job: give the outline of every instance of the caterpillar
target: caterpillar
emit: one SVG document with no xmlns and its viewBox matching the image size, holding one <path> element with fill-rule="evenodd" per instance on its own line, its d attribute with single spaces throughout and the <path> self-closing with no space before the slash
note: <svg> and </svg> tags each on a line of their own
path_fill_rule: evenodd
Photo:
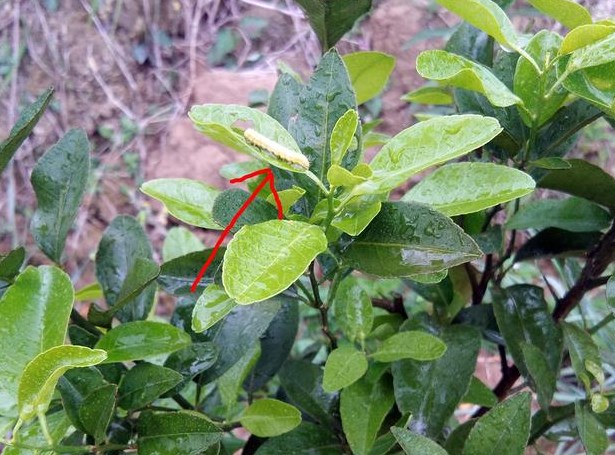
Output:
<svg viewBox="0 0 615 455">
<path fill-rule="evenodd" d="M 289 149 L 274 141 L 268 138 L 251 128 L 249 128 L 244 131 L 244 137 L 248 142 L 261 148 L 285 162 L 299 166 L 307 170 L 310 165 L 308 159 L 302 154 Z"/>
</svg>

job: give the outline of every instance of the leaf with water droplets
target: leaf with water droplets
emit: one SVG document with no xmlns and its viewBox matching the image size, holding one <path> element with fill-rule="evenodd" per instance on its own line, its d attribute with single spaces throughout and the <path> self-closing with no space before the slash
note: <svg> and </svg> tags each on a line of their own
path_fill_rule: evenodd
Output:
<svg viewBox="0 0 615 455">
<path fill-rule="evenodd" d="M 236 305 L 236 302 L 228 296 L 222 287 L 212 283 L 205 289 L 195 304 L 192 317 L 192 330 L 198 333 L 205 331 L 227 315 Z"/>
</svg>

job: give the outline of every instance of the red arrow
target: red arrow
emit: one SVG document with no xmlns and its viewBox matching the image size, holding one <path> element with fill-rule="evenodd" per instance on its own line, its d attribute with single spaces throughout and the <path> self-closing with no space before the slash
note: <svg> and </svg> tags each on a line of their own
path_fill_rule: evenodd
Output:
<svg viewBox="0 0 615 455">
<path fill-rule="evenodd" d="M 265 178 L 259 184 L 233 217 L 228 225 L 223 231 L 218 239 L 205 263 L 199 272 L 191 287 L 191 292 L 195 292 L 200 281 L 215 257 L 217 252 L 223 241 L 243 213 L 266 185 L 268 183 L 275 200 L 278 211 L 278 219 L 283 219 L 283 208 L 278 194 L 275 188 L 274 176 L 270 168 L 264 168 L 230 180 L 230 184 L 239 183 L 256 176 L 264 174 Z"/>
</svg>

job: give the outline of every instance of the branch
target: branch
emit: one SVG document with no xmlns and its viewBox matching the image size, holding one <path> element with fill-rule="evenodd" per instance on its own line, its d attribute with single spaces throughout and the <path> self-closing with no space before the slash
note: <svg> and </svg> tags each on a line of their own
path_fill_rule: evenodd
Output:
<svg viewBox="0 0 615 455">
<path fill-rule="evenodd" d="M 374 298 L 372 300 L 372 306 L 384 309 L 390 313 L 395 314 L 401 315 L 403 319 L 408 319 L 408 316 L 403 304 L 403 296 L 396 294 L 393 298 L 393 300 Z"/>
</svg>

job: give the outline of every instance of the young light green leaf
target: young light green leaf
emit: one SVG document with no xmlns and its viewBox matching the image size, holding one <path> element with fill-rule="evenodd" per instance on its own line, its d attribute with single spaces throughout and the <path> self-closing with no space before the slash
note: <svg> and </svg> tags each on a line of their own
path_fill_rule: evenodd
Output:
<svg viewBox="0 0 615 455">
<path fill-rule="evenodd" d="M 194 235 L 191 231 L 183 227 L 173 227 L 168 231 L 163 244 L 162 253 L 163 261 L 167 262 L 190 253 L 204 250 L 205 247 L 199 238 Z"/>
<path fill-rule="evenodd" d="M 571 30 L 583 25 L 590 24 L 593 22 L 590 12 L 581 5 L 571 0 L 528 0 L 530 4 L 543 13 L 553 18 Z"/>
<path fill-rule="evenodd" d="M 223 288 L 216 284 L 212 283 L 205 289 L 195 304 L 192 315 L 192 330 L 198 333 L 206 330 L 211 327 L 217 322 L 224 317 L 238 304 L 227 295 Z"/>
<path fill-rule="evenodd" d="M 350 171 L 338 165 L 332 164 L 327 173 L 327 179 L 332 186 L 345 187 L 352 187 L 357 185 L 367 180 L 365 177 L 358 176 L 354 174 Z"/>
<path fill-rule="evenodd" d="M 571 363 L 576 375 L 582 382 L 586 391 L 590 391 L 593 374 L 586 367 L 586 363 L 596 365 L 601 369 L 602 361 L 599 350 L 592 338 L 590 334 L 574 324 L 562 323 L 565 344 L 570 355 Z"/>
<path fill-rule="evenodd" d="M 293 185 L 293 187 L 282 191 L 278 191 L 278 196 L 280 200 L 284 214 L 287 214 L 295 203 L 304 196 L 306 192 L 303 188 Z M 273 205 L 276 205 L 275 199 L 272 193 L 266 198 L 267 202 Z"/>
<path fill-rule="evenodd" d="M 361 51 L 344 55 L 343 59 L 348 71 L 357 99 L 357 104 L 362 104 L 379 95 L 385 87 L 395 66 L 395 58 L 391 55 L 380 52 L 372 51 Z"/>
<path fill-rule="evenodd" d="M 63 136 L 61 140 L 52 147 L 41 157 L 32 171 L 31 180 L 37 199 L 37 208 L 33 216 L 31 226 L 33 236 L 40 249 L 56 263 L 60 263 L 67 235 L 74 221 L 82 198 L 86 190 L 89 176 L 90 164 L 89 154 L 90 146 L 85 131 L 78 129 L 72 129 Z"/>
<path fill-rule="evenodd" d="M 571 73 L 586 68 L 612 63 L 615 58 L 615 35 L 613 33 L 600 40 L 576 50 L 572 53 L 564 71 Z"/>
<path fill-rule="evenodd" d="M 31 104 L 26 107 L 21 113 L 17 121 L 10 131 L 9 135 L 0 145 L 0 174 L 2 173 L 17 150 L 30 134 L 46 109 L 51 99 L 54 92 L 53 88 L 49 88 L 44 92 Z"/>
<path fill-rule="evenodd" d="M 440 446 L 437 443 L 426 437 L 412 432 L 404 428 L 392 427 L 391 431 L 406 455 L 447 455 L 447 452 Z"/>
<path fill-rule="evenodd" d="M 376 201 L 374 202 L 367 202 L 353 207 L 347 206 L 337 215 L 333 219 L 331 223 L 332 226 L 352 236 L 358 236 L 371 222 L 378 214 L 380 212 L 382 205 L 380 201 Z M 370 200 L 372 198 L 368 196 L 366 199 Z M 361 198 L 365 196 L 360 196 L 357 198 Z"/>
<path fill-rule="evenodd" d="M 344 388 L 352 384 L 361 378 L 366 373 L 368 366 L 367 358 L 363 352 L 357 350 L 351 345 L 347 345 L 336 349 L 331 352 L 328 357 L 324 368 L 323 385 L 323 389 L 327 392 L 333 392 Z"/>
<path fill-rule="evenodd" d="M 480 163 L 456 163 L 443 166 L 422 180 L 403 196 L 402 201 L 413 201 L 430 205 L 445 214 L 451 216 L 476 212 L 525 195 L 531 192 L 535 186 L 534 180 L 528 175 L 516 169 L 491 163 Z"/>
<path fill-rule="evenodd" d="M 360 285 L 355 277 L 350 276 L 344 279 L 339 286 L 335 298 L 335 317 L 337 322 L 341 327 L 346 337 L 352 342 L 358 339 L 361 343 L 368 336 L 372 329 L 373 321 L 373 309 L 370 297 L 367 293 Z"/>
<path fill-rule="evenodd" d="M 557 157 L 546 157 L 533 161 L 529 162 L 528 164 L 537 168 L 542 169 L 552 170 L 565 169 L 570 169 L 572 166 L 565 160 L 561 158 Z"/>
<path fill-rule="evenodd" d="M 342 391 L 340 401 L 340 411 L 343 429 L 353 454 L 360 455 L 367 455 L 375 440 L 384 420 L 394 403 L 394 399 L 390 379 L 387 375 L 382 375 L 377 381 L 371 382 L 364 378 L 356 382 Z"/>
<path fill-rule="evenodd" d="M 578 401 L 575 404 L 575 419 L 579 435 L 586 451 L 587 455 L 602 455 L 606 453 L 609 445 L 609 441 L 607 433 L 605 429 L 600 422 L 590 410 L 587 406 Z"/>
<path fill-rule="evenodd" d="M 374 174 L 369 181 L 357 186 L 354 190 L 354 194 L 387 192 L 403 183 L 413 175 L 427 168 L 464 155 L 487 143 L 502 131 L 498 121 L 493 118 L 468 114 L 438 117 L 416 124 L 398 134 L 386 143 L 370 163 Z"/>
<path fill-rule="evenodd" d="M 362 271 L 379 276 L 390 277 L 407 276 L 437 272 L 477 258 L 482 254 L 475 242 L 446 216 L 422 204 L 406 202 L 388 202 L 383 204 L 380 212 L 369 225 L 344 252 L 344 259 L 349 266 Z"/>
<path fill-rule="evenodd" d="M 220 442 L 223 434 L 220 429 L 209 420 L 201 413 L 187 411 L 156 413 L 147 410 L 139 416 L 137 431 L 139 436 L 137 442 L 139 455 L 149 455 L 153 454 L 164 455 L 176 455 L 180 453 L 202 453 L 210 447 Z"/>
<path fill-rule="evenodd" d="M 19 382 L 25 367 L 38 354 L 64 342 L 73 301 L 73 287 L 67 274 L 55 267 L 41 266 L 37 268 L 28 267 L 16 279 L 0 299 L 0 334 L 0 357 L 11 361 L 5 361 L 0 371 L 0 415 L 15 417 Z M 19 340 L 18 347 L 15 340 Z"/>
<path fill-rule="evenodd" d="M 573 232 L 590 232 L 604 230 L 611 224 L 611 216 L 607 211 L 585 199 L 571 197 L 564 199 L 545 199 L 533 201 L 522 206 L 506 223 L 506 229 L 535 229 L 540 230 L 551 227 L 558 228 Z"/>
<path fill-rule="evenodd" d="M 370 357 L 379 362 L 392 362 L 404 359 L 410 359 L 422 361 L 426 361 L 435 360 L 443 356 L 446 351 L 447 347 L 442 340 L 426 332 L 414 331 L 405 331 L 396 334 L 386 339 L 380 346 Z"/>
<path fill-rule="evenodd" d="M 191 225 L 202 227 L 208 229 L 222 229 L 212 217 L 213 204 L 220 191 L 199 181 L 181 178 L 166 178 L 162 179 L 151 180 L 141 185 L 141 191 L 163 203 L 167 209 L 174 217 Z"/>
<path fill-rule="evenodd" d="M 615 69 L 615 60 L 605 64 L 589 67 L 575 72 L 565 79 L 563 85 L 565 89 L 575 95 L 588 101 L 596 106 L 612 117 L 615 116 L 615 82 L 611 77 Z"/>
<path fill-rule="evenodd" d="M 292 164 L 282 159 L 269 151 L 262 149 L 245 138 L 243 131 L 234 127 L 237 122 L 250 123 L 253 130 L 282 147 L 294 153 L 302 154 L 299 147 L 293 138 L 283 126 L 271 117 L 259 110 L 237 105 L 205 104 L 192 107 L 189 116 L 198 130 L 218 142 L 231 148 L 282 169 L 293 172 L 306 172 L 304 167 Z"/>
<path fill-rule="evenodd" d="M 446 88 L 438 86 L 423 86 L 402 96 L 401 100 L 411 103 L 427 104 L 434 105 L 448 105 L 454 102 L 451 92 Z"/>
<path fill-rule="evenodd" d="M 523 392 L 502 402 L 479 419 L 470 432 L 463 450 L 463 455 L 491 455 L 495 453 L 502 455 L 523 455 L 529 435 L 530 427 L 530 412 L 531 394 Z"/>
<path fill-rule="evenodd" d="M 169 324 L 150 321 L 134 321 L 117 326 L 107 332 L 96 344 L 96 348 L 107 351 L 106 363 L 130 361 L 143 359 L 152 356 L 170 353 L 185 347 L 191 343 L 191 338 L 187 333 Z"/>
<path fill-rule="evenodd" d="M 322 230 L 318 227 L 301 222 L 284 220 L 275 220 L 249 226 L 244 226 L 228 245 L 224 260 L 222 279 L 227 294 L 239 304 L 249 304 L 264 300 L 279 294 L 297 280 L 316 256 L 327 248 L 327 240 Z"/>
<path fill-rule="evenodd" d="M 10 446 L 4 446 L 2 455 L 39 455 L 33 450 L 24 449 L 22 445 L 33 447 L 48 447 L 48 443 L 46 436 L 39 420 L 35 420 L 29 425 L 22 427 L 18 434 L 20 447 Z M 49 434 L 54 441 L 59 441 L 66 436 L 71 427 L 71 422 L 64 411 L 60 411 L 52 413 L 46 417 L 47 429 Z M 48 451 L 46 455 L 52 453 Z M 37 452 L 41 455 L 41 451 Z"/>
<path fill-rule="evenodd" d="M 96 365 L 104 361 L 107 355 L 103 350 L 89 348 L 80 346 L 63 345 L 53 347 L 40 353 L 26 365 L 19 383 L 17 396 L 20 420 L 26 421 L 37 415 L 46 413 L 58 380 L 69 369 Z"/>
<path fill-rule="evenodd" d="M 330 140 L 331 158 L 332 165 L 339 165 L 342 161 L 351 144 L 355 134 L 356 130 L 359 125 L 359 119 L 357 111 L 353 109 L 348 109 L 337 121 L 332 131 Z"/>
<path fill-rule="evenodd" d="M 81 288 L 75 291 L 74 301 L 97 300 L 103 298 L 103 292 L 101 287 L 98 282 L 94 282 Z"/>
<path fill-rule="evenodd" d="M 126 410 L 138 409 L 147 405 L 182 381 L 182 375 L 171 369 L 144 362 L 136 365 L 127 372 L 123 377 L 119 387 L 118 396 L 118 405 Z"/>
<path fill-rule="evenodd" d="M 615 32 L 615 26 L 603 24 L 589 24 L 580 26 L 571 31 L 565 36 L 563 41 L 559 50 L 559 55 L 566 55 L 586 46 L 592 44 L 605 38 Z"/>
<path fill-rule="evenodd" d="M 490 103 L 495 106 L 504 107 L 523 103 L 521 99 L 517 96 L 486 67 L 463 57 L 443 50 L 429 50 L 421 53 L 417 58 L 416 67 L 419 74 L 424 78 L 437 81 L 443 84 L 478 92 L 486 96 Z"/>
<path fill-rule="evenodd" d="M 243 413 L 239 419 L 240 423 L 250 432 L 255 435 L 261 437 L 271 437 L 286 433 L 298 426 L 301 422 L 301 414 L 299 410 L 291 405 L 275 399 L 260 399 L 252 403 Z"/>
</svg>

